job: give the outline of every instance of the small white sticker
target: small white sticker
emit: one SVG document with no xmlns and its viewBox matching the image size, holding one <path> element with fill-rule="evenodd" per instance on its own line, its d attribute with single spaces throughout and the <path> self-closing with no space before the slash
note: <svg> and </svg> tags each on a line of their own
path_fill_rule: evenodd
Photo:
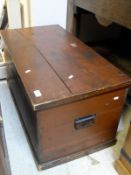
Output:
<svg viewBox="0 0 131 175">
<path fill-rule="evenodd" d="M 39 97 L 43 95 L 41 93 L 40 90 L 35 90 L 34 93 L 35 97 Z"/>
<path fill-rule="evenodd" d="M 77 44 L 75 43 L 70 43 L 71 46 L 75 48 L 77 47 Z"/>
<path fill-rule="evenodd" d="M 116 96 L 112 99 L 114 100 L 118 100 L 119 98 L 119 96 Z"/>
<path fill-rule="evenodd" d="M 74 75 L 70 75 L 69 77 L 68 75 L 68 79 L 70 79 L 74 78 Z"/>
<path fill-rule="evenodd" d="M 25 71 L 26 74 L 32 71 L 29 69 Z"/>
</svg>

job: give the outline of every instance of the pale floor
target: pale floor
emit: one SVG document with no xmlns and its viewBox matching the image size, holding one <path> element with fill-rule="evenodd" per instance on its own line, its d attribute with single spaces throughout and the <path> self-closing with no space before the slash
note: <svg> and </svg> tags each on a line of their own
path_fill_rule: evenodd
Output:
<svg viewBox="0 0 131 175">
<path fill-rule="evenodd" d="M 118 175 L 113 166 L 114 161 L 118 158 L 121 146 L 122 146 L 126 133 L 129 122 L 131 119 L 131 108 L 127 107 L 125 108 L 124 113 L 122 117 L 121 123 L 119 127 L 118 141 L 116 145 L 105 149 L 101 151 L 92 154 L 64 164 L 55 167 L 47 170 L 42 171 L 38 171 L 35 164 L 32 154 L 25 135 L 20 122 L 17 111 L 13 102 L 12 99 L 10 92 L 6 83 L 6 81 L 4 81 L 0 83 L 0 99 L 2 107 L 2 111 L 4 120 L 5 133 L 6 137 L 8 150 L 9 154 L 10 163 L 11 167 L 12 175 Z"/>
</svg>

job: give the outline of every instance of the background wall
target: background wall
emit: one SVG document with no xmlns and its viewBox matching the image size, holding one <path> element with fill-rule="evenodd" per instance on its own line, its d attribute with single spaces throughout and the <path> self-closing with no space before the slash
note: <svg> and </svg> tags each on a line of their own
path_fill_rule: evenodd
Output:
<svg viewBox="0 0 131 175">
<path fill-rule="evenodd" d="M 19 0 L 21 4 L 21 13 L 22 27 L 27 27 L 31 26 L 31 7 L 32 9 L 31 5 L 31 1 L 33 0 Z"/>
<path fill-rule="evenodd" d="M 9 28 L 17 28 L 34 26 L 38 26 L 54 24 L 58 24 L 65 28 L 66 26 L 66 22 L 67 4 L 67 0 L 6 0 L 8 10 L 9 22 Z M 1 2 L 5 0 L 0 0 L 0 5 L 2 4 Z M 21 16 L 20 18 L 20 14 L 21 12 Z M 21 7 L 20 5 L 21 2 Z M 21 22 L 21 26 L 20 24 Z"/>
<path fill-rule="evenodd" d="M 32 0 L 31 3 L 31 26 L 49 25 L 52 24 L 58 24 L 65 28 L 66 26 L 66 20 L 67 4 L 67 0 Z"/>
<path fill-rule="evenodd" d="M 0 15 L 1 15 L 2 10 L 4 2 L 6 1 L 4 0 L 0 0 Z"/>
</svg>

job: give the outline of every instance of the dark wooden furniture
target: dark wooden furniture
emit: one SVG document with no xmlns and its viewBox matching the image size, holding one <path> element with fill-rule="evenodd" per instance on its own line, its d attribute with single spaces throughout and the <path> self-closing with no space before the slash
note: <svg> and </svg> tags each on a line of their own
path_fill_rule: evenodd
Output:
<svg viewBox="0 0 131 175">
<path fill-rule="evenodd" d="M 123 149 L 122 147 L 120 157 L 115 163 L 115 167 L 119 174 L 122 175 L 131 175 L 131 124 L 128 131 L 127 137 L 124 144 Z"/>
<path fill-rule="evenodd" d="M 0 175 L 11 175 L 10 167 L 9 165 L 9 161 L 7 149 L 5 138 L 4 132 L 3 117 L 2 119 L 1 107 L 0 109 Z"/>
<path fill-rule="evenodd" d="M 8 81 L 17 106 L 18 108 L 34 153 L 39 169 L 50 167 L 55 165 L 75 158 L 84 155 L 111 144 L 116 141 L 116 132 L 120 116 L 128 88 L 131 84 L 131 80 L 126 75 L 72 35 L 57 25 L 52 26 L 38 27 L 23 29 L 1 31 L 2 36 L 12 59 L 12 64 L 9 65 L 9 73 Z"/>
<path fill-rule="evenodd" d="M 111 24 L 109 23 L 113 22 L 117 23 L 129 29 L 131 29 L 131 10 L 130 12 L 131 6 L 131 1 L 129 0 L 107 0 L 85 0 L 68 0 L 67 11 L 67 30 L 71 32 L 74 32 L 76 25 L 75 19 L 75 15 L 77 15 L 79 19 L 79 13 L 78 15 L 77 7 L 81 8 L 94 14 L 97 18 L 100 23 L 107 24 Z"/>
</svg>

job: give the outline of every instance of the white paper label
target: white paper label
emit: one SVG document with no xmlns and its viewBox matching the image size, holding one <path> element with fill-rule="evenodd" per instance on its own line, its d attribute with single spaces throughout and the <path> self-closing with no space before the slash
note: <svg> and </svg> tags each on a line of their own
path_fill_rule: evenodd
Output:
<svg viewBox="0 0 131 175">
<path fill-rule="evenodd" d="M 40 90 L 35 90 L 34 93 L 35 97 L 39 97 L 43 95 L 41 93 Z"/>
<path fill-rule="evenodd" d="M 70 43 L 71 46 L 75 48 L 77 47 L 77 44 L 75 43 Z"/>
<path fill-rule="evenodd" d="M 74 78 L 74 75 L 70 75 L 69 77 L 68 75 L 68 79 L 70 79 Z"/>
<path fill-rule="evenodd" d="M 119 96 L 116 96 L 112 99 L 114 100 L 118 100 L 119 98 Z"/>
<path fill-rule="evenodd" d="M 32 71 L 28 69 L 28 70 L 25 71 L 26 74 Z"/>
</svg>

